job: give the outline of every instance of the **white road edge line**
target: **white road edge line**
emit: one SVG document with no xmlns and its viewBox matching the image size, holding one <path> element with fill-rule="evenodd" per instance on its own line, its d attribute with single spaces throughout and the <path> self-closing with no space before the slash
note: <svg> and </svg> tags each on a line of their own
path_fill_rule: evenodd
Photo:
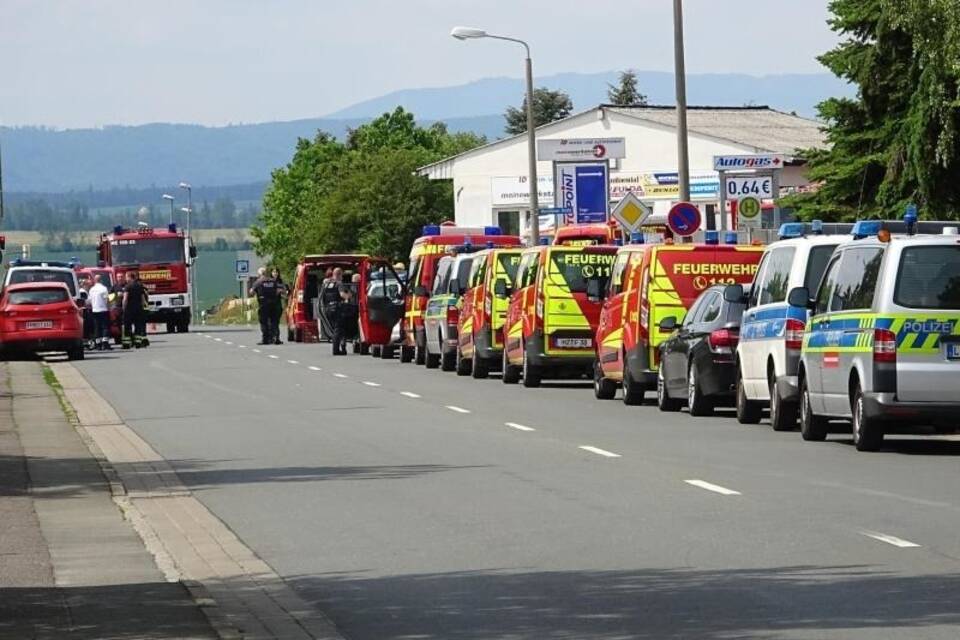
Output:
<svg viewBox="0 0 960 640">
<path fill-rule="evenodd" d="M 252 351 L 256 353 L 261 353 L 261 350 L 259 349 L 253 348 Z"/>
<path fill-rule="evenodd" d="M 470 410 L 460 407 L 453 405 L 446 405 L 446 408 L 450 410 L 458 413 L 467 414 L 471 413 Z"/>
<path fill-rule="evenodd" d="M 422 397 L 421 395 L 411 392 L 407 391 L 403 391 L 399 393 L 404 396 L 409 398 L 418 399 Z"/>
<path fill-rule="evenodd" d="M 299 361 L 293 360 L 287 360 L 287 363 L 294 365 L 300 364 L 299 363 Z"/>
<path fill-rule="evenodd" d="M 333 376 L 339 378 L 348 378 L 349 376 L 345 374 L 341 373 L 333 373 Z"/>
<path fill-rule="evenodd" d="M 269 354 L 268 357 L 272 359 L 279 359 L 279 356 L 278 356 L 274 354 Z"/>
<path fill-rule="evenodd" d="M 717 493 L 723 495 L 731 496 L 734 495 L 742 495 L 741 492 L 730 489 L 698 479 L 689 479 L 684 481 L 684 482 L 693 486 Z"/>
<path fill-rule="evenodd" d="M 881 533 L 868 531 L 861 531 L 861 534 L 878 541 L 892 545 L 899 548 L 919 548 L 921 545 L 909 541 L 898 537 Z"/>
<path fill-rule="evenodd" d="M 621 455 L 596 447 L 588 445 L 582 445 L 577 448 L 606 457 L 613 458 L 617 458 L 622 457 Z"/>
<path fill-rule="evenodd" d="M 380 387 L 381 385 L 382 384 L 376 382 L 370 381 L 362 381 L 362 384 L 372 387 Z"/>
<path fill-rule="evenodd" d="M 529 432 L 530 431 L 535 431 L 535 429 L 521 424 L 510 422 L 506 422 L 504 425 L 517 430 Z"/>
<path fill-rule="evenodd" d="M 314 371 L 321 371 L 323 370 L 319 367 L 314 366 L 310 365 L 312 366 L 308 366 L 308 369 Z"/>
</svg>

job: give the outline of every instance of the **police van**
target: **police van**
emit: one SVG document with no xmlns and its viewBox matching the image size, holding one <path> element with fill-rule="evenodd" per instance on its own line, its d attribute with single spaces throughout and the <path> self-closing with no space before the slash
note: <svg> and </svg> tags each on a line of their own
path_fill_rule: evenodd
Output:
<svg viewBox="0 0 960 640">
<path fill-rule="evenodd" d="M 835 248 L 850 237 L 846 234 L 852 225 L 826 225 L 814 220 L 811 224 L 789 223 L 782 225 L 779 231 L 780 240 L 772 243 L 767 247 L 753 280 L 749 295 L 745 296 L 742 284 L 730 285 L 723 293 L 728 302 L 745 302 L 746 308 L 741 322 L 740 337 L 736 353 L 735 386 L 737 419 L 742 423 L 757 423 L 761 419 L 763 406 L 769 404 L 771 424 L 776 431 L 796 428 L 799 402 L 797 375 L 803 336 L 808 317 L 807 309 L 788 305 L 787 293 L 796 286 L 815 290 Z"/>
<path fill-rule="evenodd" d="M 886 433 L 913 433 L 921 424 L 945 433 L 956 429 L 960 416 L 960 250 L 956 227 L 944 227 L 939 235 L 892 235 L 881 221 L 863 221 L 854 226 L 854 238 L 840 245 L 831 257 L 818 290 L 802 286 L 790 291 L 789 302 L 803 314 L 810 308 L 812 314 L 804 338 L 798 374 L 801 430 L 804 440 L 824 440 L 830 418 L 851 419 L 854 444 L 859 451 L 879 449 Z"/>
</svg>

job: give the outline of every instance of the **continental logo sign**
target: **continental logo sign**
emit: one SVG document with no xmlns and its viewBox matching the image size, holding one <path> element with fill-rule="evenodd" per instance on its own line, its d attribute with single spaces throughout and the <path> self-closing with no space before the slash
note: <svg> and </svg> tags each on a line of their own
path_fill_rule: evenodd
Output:
<svg viewBox="0 0 960 640">
<path fill-rule="evenodd" d="M 672 265 L 672 275 L 699 276 L 733 276 L 754 275 L 758 269 L 759 264 L 735 263 L 723 263 L 700 262 L 696 263 L 676 263 Z"/>
<path fill-rule="evenodd" d="M 173 279 L 172 272 L 169 270 L 151 270 L 147 271 L 139 271 L 141 281 L 156 281 Z"/>
</svg>

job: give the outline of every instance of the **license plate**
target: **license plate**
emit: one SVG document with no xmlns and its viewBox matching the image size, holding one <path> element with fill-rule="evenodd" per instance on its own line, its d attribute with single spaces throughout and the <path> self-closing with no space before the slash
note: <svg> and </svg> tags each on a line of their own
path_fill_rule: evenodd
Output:
<svg viewBox="0 0 960 640">
<path fill-rule="evenodd" d="M 951 360 L 960 360 L 960 343 L 946 343 L 947 351 L 947 358 Z"/>
<path fill-rule="evenodd" d="M 47 320 L 45 321 L 29 321 L 25 323 L 25 327 L 27 330 L 34 329 L 51 329 L 53 326 L 53 321 Z"/>
<path fill-rule="evenodd" d="M 583 349 L 592 347 L 592 340 L 588 338 L 558 338 L 556 341 L 556 346 L 560 348 Z"/>
</svg>

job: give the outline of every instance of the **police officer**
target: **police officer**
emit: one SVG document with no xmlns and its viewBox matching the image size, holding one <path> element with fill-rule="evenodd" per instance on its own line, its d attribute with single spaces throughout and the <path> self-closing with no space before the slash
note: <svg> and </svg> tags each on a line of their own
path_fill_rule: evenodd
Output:
<svg viewBox="0 0 960 640">
<path fill-rule="evenodd" d="M 279 329 L 275 326 L 276 322 L 275 307 L 279 305 L 279 289 L 277 281 L 266 274 L 266 269 L 262 267 L 258 271 L 258 277 L 249 291 L 250 295 L 256 295 L 258 302 L 258 317 L 260 325 L 262 338 L 258 345 L 266 345 L 278 342 Z"/>
<path fill-rule="evenodd" d="M 333 355 L 347 355 L 346 344 L 347 339 L 355 339 L 357 334 L 357 326 L 359 311 L 354 293 L 354 288 L 349 284 L 344 283 L 339 286 L 339 301 L 336 305 L 333 314 L 334 331 L 333 336 Z"/>
<path fill-rule="evenodd" d="M 140 281 L 138 272 L 129 270 L 126 274 L 126 285 L 123 292 L 122 308 L 123 312 L 123 330 L 122 347 L 127 350 L 132 346 L 139 349 L 149 344 L 146 338 L 146 313 L 145 309 L 148 302 L 148 295 L 145 288 Z"/>
</svg>

